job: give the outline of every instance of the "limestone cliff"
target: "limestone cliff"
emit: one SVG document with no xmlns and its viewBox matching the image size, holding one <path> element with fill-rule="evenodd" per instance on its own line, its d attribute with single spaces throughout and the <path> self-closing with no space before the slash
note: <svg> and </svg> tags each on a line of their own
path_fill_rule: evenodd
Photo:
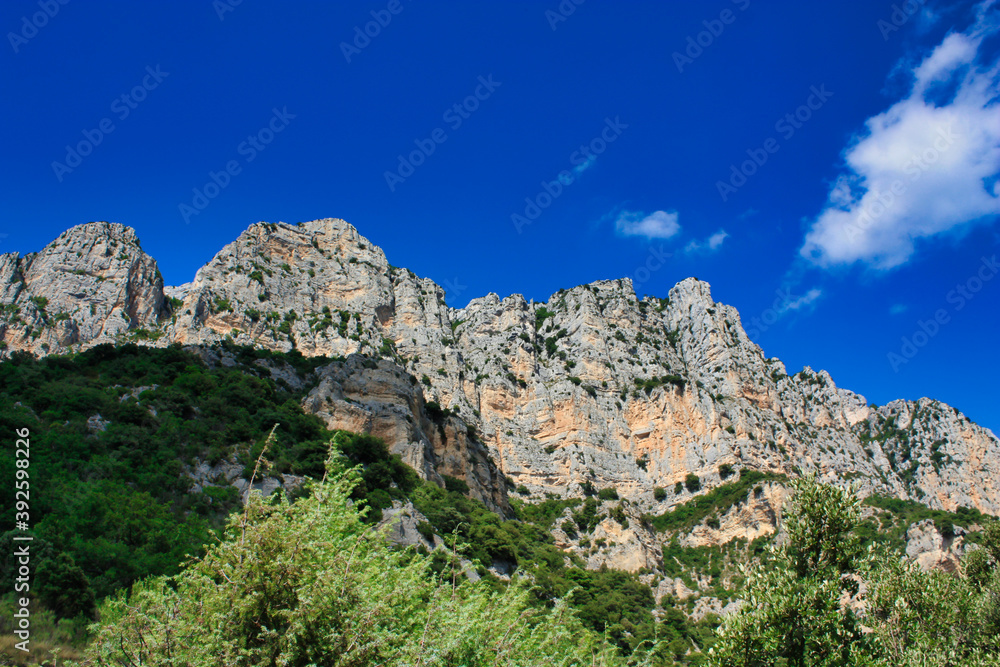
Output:
<svg viewBox="0 0 1000 667">
<path fill-rule="evenodd" d="M 164 288 L 154 260 L 142 251 L 132 229 L 117 224 L 93 222 L 71 229 L 36 255 L 0 255 L 0 334 L 6 355 L 18 349 L 42 354 L 110 342 L 209 344 L 226 340 L 278 350 L 346 358 L 323 369 L 321 383 L 303 405 L 333 426 L 377 433 L 427 478 L 443 474 L 464 478 L 477 495 L 505 507 L 507 488 L 522 487 L 532 494 L 581 495 L 584 488 L 613 488 L 638 513 L 656 513 L 692 495 L 683 484 L 693 474 L 702 490 L 719 485 L 725 470 L 742 468 L 793 475 L 814 471 L 824 480 L 851 480 L 864 493 L 878 492 L 950 510 L 964 505 L 1000 514 L 1000 440 L 952 408 L 929 398 L 871 407 L 862 396 L 836 386 L 829 374 L 807 368 L 793 375 L 748 339 L 735 308 L 714 302 L 707 282 L 685 279 L 662 298 L 637 298 L 629 279 L 603 281 L 559 291 L 542 304 L 489 293 L 460 309 L 447 307 L 441 287 L 387 262 L 384 253 L 343 220 L 327 219 L 293 225 L 259 222 L 224 248 L 185 285 Z M 621 558 L 638 563 L 651 557 L 631 554 Z M 662 501 L 654 498 L 656 487 L 666 490 Z"/>
</svg>

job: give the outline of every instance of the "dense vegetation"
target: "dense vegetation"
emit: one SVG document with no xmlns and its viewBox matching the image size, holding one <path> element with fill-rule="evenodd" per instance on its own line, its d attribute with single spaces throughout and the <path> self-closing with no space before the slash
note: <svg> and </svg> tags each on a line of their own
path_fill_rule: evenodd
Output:
<svg viewBox="0 0 1000 667">
<path fill-rule="evenodd" d="M 786 514 L 789 539 L 781 548 L 768 549 L 769 538 L 712 547 L 682 547 L 678 538 L 700 524 L 717 527 L 723 513 L 762 494 L 768 483 L 790 483 L 782 476 L 720 468 L 727 482 L 659 515 L 639 518 L 663 536 L 661 571 L 723 601 L 751 601 L 723 623 L 712 613 L 692 622 L 693 598 L 656 600 L 640 576 L 608 569 L 588 570 L 580 557 L 557 548 L 551 532 L 556 526 L 583 545 L 606 517 L 627 527 L 626 502 L 610 487 L 581 498 L 512 499 L 513 517 L 502 517 L 469 496 L 465 481 L 447 477 L 443 488 L 422 480 L 376 437 L 330 430 L 299 406 L 319 364 L 338 362 L 229 346 L 201 356 L 178 348 L 100 347 L 75 355 L 36 359 L 20 353 L 0 365 L 0 429 L 30 428 L 36 640 L 81 647 L 89 641 L 90 664 L 392 664 L 456 665 L 612 664 L 691 665 L 988 665 L 1000 647 L 1000 526 L 974 510 L 938 512 L 916 503 L 875 496 L 866 500 L 868 519 L 850 494 L 805 480 Z M 896 557 L 909 524 L 928 518 L 946 535 L 957 526 L 987 525 L 958 576 L 922 573 Z M 252 499 L 244 509 L 226 479 L 194 488 L 191 465 L 235 460 L 243 476 L 288 473 L 314 478 L 292 494 Z M 446 549 L 392 548 L 371 527 L 394 501 L 409 502 L 428 520 L 417 527 L 428 541 L 444 541 Z M 0 584 L 11 590 L 11 532 L 1 535 Z M 0 462 L 0 478 L 13 486 L 13 455 Z M 674 493 L 700 491 L 701 480 L 692 474 Z M 13 524 L 12 498 L 4 496 L 0 508 L 7 525 Z M 431 402 L 427 417 L 440 423 L 447 411 Z M 493 567 L 514 573 L 509 582 L 491 573 Z M 0 601 L 3 620 L 12 607 L 9 595 Z M 95 617 L 101 620 L 88 637 L 84 626 Z M 205 362 L 222 351 L 227 364 Z"/>
<path fill-rule="evenodd" d="M 229 346 L 222 350 L 235 364 L 207 364 L 202 357 L 175 347 L 156 349 L 131 345 L 119 347 L 101 346 L 79 354 L 38 359 L 19 353 L 0 365 L 0 429 L 31 428 L 35 569 L 38 617 L 51 618 L 53 640 L 78 642 L 99 601 L 149 576 L 176 575 L 189 555 L 200 555 L 239 504 L 237 491 L 222 480 L 196 491 L 186 471 L 197 462 L 237 461 L 248 478 L 272 428 L 278 424 L 268 450 L 266 474 L 289 473 L 321 478 L 331 444 L 360 472 L 350 492 L 362 521 L 373 522 L 392 501 L 409 499 L 428 519 L 424 532 L 443 536 L 451 550 L 476 564 L 494 591 L 506 587 L 485 568 L 495 563 L 527 573 L 536 584 L 523 592 L 530 607 L 540 610 L 570 604 L 585 628 L 604 636 L 624 654 L 630 654 L 662 632 L 685 643 L 682 655 L 690 650 L 694 636 L 710 637 L 715 620 L 695 625 L 679 613 L 667 626 L 654 621 L 654 596 L 636 576 L 612 570 L 588 571 L 581 560 L 569 560 L 553 543 L 549 528 L 566 506 L 579 507 L 573 516 L 580 531 L 592 530 L 600 518 L 595 499 L 516 504 L 517 517 L 506 520 L 467 496 L 465 482 L 447 477 L 445 489 L 423 481 L 376 437 L 326 430 L 319 418 L 303 413 L 300 406 L 312 369 L 330 361 Z M 456 567 L 457 559 L 437 550 L 428 556 L 432 571 L 440 574 Z M 13 484 L 13 456 L 6 456 L 0 468 L 0 478 Z M 5 561 L 0 569 L 0 584 L 10 591 L 13 563 Z M 0 506 L 8 526 L 13 524 L 12 498 L 4 497 Z M 304 383 L 296 388 L 279 378 L 290 371 Z M 73 627 L 54 623 L 58 618 L 77 620 Z M 13 532 L 0 538 L 9 547 Z M 273 380 L 269 367 L 281 370 Z"/>
<path fill-rule="evenodd" d="M 329 436 L 318 418 L 304 414 L 298 404 L 302 392 L 271 379 L 269 371 L 253 362 L 272 356 L 265 352 L 239 348 L 240 365 L 208 367 L 199 357 L 175 347 L 163 349 L 103 345 L 73 356 L 50 356 L 40 360 L 20 352 L 0 365 L 0 432 L 11 434 L 15 428 L 30 428 L 31 517 L 37 557 L 32 564 L 49 578 L 74 586 L 75 594 L 41 585 L 41 603 L 63 616 L 92 613 L 95 601 L 147 575 L 176 573 L 186 554 L 197 554 L 238 501 L 235 487 L 210 486 L 192 494 L 192 481 L 183 471 L 198 458 L 213 463 L 231 455 L 248 465 L 273 425 L 280 424 L 276 434 L 277 469 L 305 474 L 321 470 Z M 4 437 L 5 456 L 0 461 L 0 484 L 14 488 L 14 441 Z M 0 513 L 6 526 L 13 526 L 13 495 L 0 496 Z M 323 361 L 282 354 L 276 364 L 296 363 L 303 371 Z M 11 590 L 9 562 L 0 572 L 2 590 Z"/>
<path fill-rule="evenodd" d="M 290 665 L 385 666 L 622 665 L 626 663 L 598 635 L 585 629 L 564 603 L 550 610 L 531 608 L 527 584 L 516 583 L 499 592 L 449 572 L 436 576 L 431 558 L 412 550 L 393 550 L 368 527 L 348 500 L 358 479 L 348 472 L 332 470 L 326 481 L 314 483 L 310 496 L 293 504 L 280 500 L 269 503 L 254 494 L 243 513 L 234 514 L 222 542 L 209 548 L 206 556 L 173 579 L 151 579 L 107 602 L 101 609 L 101 626 L 88 654 L 95 665 Z"/>
<path fill-rule="evenodd" d="M 961 573 L 926 572 L 894 551 L 871 544 L 866 548 L 857 529 L 861 520 L 861 502 L 849 492 L 807 479 L 793 482 L 796 493 L 786 515 L 787 541 L 751 567 L 742 596 L 746 602 L 739 612 L 727 618 L 709 660 L 714 667 L 807 666 L 983 666 L 1000 664 L 1000 522 L 988 521 L 983 538 L 984 547 L 967 555 Z"/>
</svg>

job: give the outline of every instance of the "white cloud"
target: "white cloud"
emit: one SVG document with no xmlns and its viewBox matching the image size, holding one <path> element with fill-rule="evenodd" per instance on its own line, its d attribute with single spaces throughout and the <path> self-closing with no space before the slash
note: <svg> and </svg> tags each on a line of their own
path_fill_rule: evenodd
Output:
<svg viewBox="0 0 1000 667">
<path fill-rule="evenodd" d="M 592 167 L 596 163 L 597 159 L 596 155 L 590 154 L 584 162 L 580 164 L 573 167 L 573 171 L 578 175 L 582 174 L 584 172 Z"/>
<path fill-rule="evenodd" d="M 649 239 L 668 239 L 679 233 L 678 213 L 674 211 L 668 212 L 660 210 L 647 215 L 643 212 L 623 211 L 618 215 L 615 224 L 618 233 L 625 236 L 640 236 Z"/>
<path fill-rule="evenodd" d="M 781 308 L 781 312 L 794 311 L 798 311 L 810 305 L 822 296 L 822 290 L 817 288 L 812 288 L 803 296 L 790 301 L 786 301 Z"/>
<path fill-rule="evenodd" d="M 986 220 L 1000 213 L 1000 106 L 1000 60 L 980 64 L 977 57 L 983 39 L 998 32 L 1000 21 L 988 0 L 977 7 L 977 21 L 966 33 L 951 33 L 911 71 L 912 85 L 908 96 L 866 122 L 866 130 L 844 151 L 847 172 L 839 176 L 831 187 L 826 207 L 810 224 L 800 254 L 822 268 L 861 262 L 885 271 L 909 261 L 917 241 L 953 231 L 959 232 L 970 223 Z"/>
<path fill-rule="evenodd" d="M 729 237 L 728 233 L 723 230 L 721 230 L 709 237 L 708 241 L 708 245 L 710 249 L 714 250 L 721 246 L 725 239 Z"/>
<path fill-rule="evenodd" d="M 686 253 L 693 253 L 701 251 L 710 252 L 717 250 L 724 242 L 729 235 L 726 231 L 721 229 L 703 241 L 694 240 L 690 241 L 684 249 Z"/>
</svg>

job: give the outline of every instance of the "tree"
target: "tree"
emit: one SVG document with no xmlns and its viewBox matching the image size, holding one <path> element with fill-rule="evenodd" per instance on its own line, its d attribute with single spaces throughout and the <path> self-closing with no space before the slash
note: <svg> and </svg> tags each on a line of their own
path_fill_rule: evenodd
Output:
<svg viewBox="0 0 1000 667">
<path fill-rule="evenodd" d="M 870 651 L 870 641 L 862 628 L 854 603 L 858 588 L 857 572 L 865 566 L 865 555 L 852 531 L 860 517 L 860 502 L 849 492 L 836 487 L 820 485 L 813 477 L 793 482 L 795 494 L 785 513 L 785 524 L 788 534 L 787 542 L 750 569 L 742 609 L 727 619 L 720 631 L 719 641 L 711 652 L 710 664 L 719 667 L 759 667 L 782 665 L 800 667 L 857 665 Z"/>
<path fill-rule="evenodd" d="M 991 521 L 984 526 L 982 546 L 965 556 L 961 574 L 921 570 L 915 563 L 899 557 L 888 557 L 874 561 L 872 571 L 867 575 L 868 587 L 866 624 L 870 626 L 878 640 L 879 654 L 872 664 L 883 666 L 924 667 L 983 667 L 1000 665 L 1000 522 Z"/>
<path fill-rule="evenodd" d="M 998 667 L 1000 659 L 1000 522 L 987 523 L 983 532 L 982 547 L 971 552 L 963 561 L 963 574 L 925 571 L 901 555 L 873 545 L 863 549 L 856 529 L 860 518 L 859 500 L 849 491 L 817 483 L 813 477 L 794 482 L 795 495 L 785 512 L 786 542 L 750 569 L 741 609 L 726 620 L 708 663 L 714 667 L 825 666 L 904 667 Z"/>
<path fill-rule="evenodd" d="M 700 478 L 696 474 L 692 473 L 688 473 L 685 478 L 684 484 L 689 492 L 694 492 L 700 489 L 701 485 L 700 482 Z"/>
<path fill-rule="evenodd" d="M 36 570 L 37 581 L 36 592 L 43 604 L 61 618 L 72 618 L 82 614 L 89 617 L 95 612 L 95 598 L 88 579 L 81 568 L 77 566 L 69 555 L 59 552 L 51 557 L 41 561 Z"/>
<path fill-rule="evenodd" d="M 583 626 L 564 601 L 556 601 L 553 609 L 530 608 L 528 583 L 516 581 L 498 593 L 483 581 L 472 583 L 450 568 L 439 578 L 433 574 L 433 558 L 410 550 L 391 549 L 381 533 L 371 528 L 348 499 L 360 478 L 356 469 L 344 470 L 340 461 L 330 457 L 328 478 L 311 486 L 311 494 L 293 504 L 282 498 L 269 502 L 252 493 L 244 510 L 231 516 L 224 539 L 175 577 L 148 579 L 102 604 L 101 622 L 89 650 L 89 665 L 256 665 L 424 665 L 625 665 L 612 648 Z"/>
</svg>

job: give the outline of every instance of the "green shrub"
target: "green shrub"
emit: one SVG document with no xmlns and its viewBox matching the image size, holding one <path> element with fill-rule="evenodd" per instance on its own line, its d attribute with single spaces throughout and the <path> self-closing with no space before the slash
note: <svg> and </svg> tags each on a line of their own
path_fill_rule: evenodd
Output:
<svg viewBox="0 0 1000 667">
<path fill-rule="evenodd" d="M 693 492 L 698 491 L 701 487 L 700 478 L 696 474 L 692 473 L 688 473 L 685 478 L 684 485 L 689 492 Z"/>
<path fill-rule="evenodd" d="M 88 653 L 89 662 L 105 664 L 151 664 L 234 665 L 241 664 L 436 665 L 624 664 L 623 660 L 560 601 L 551 610 L 530 608 L 528 586 L 516 583 L 496 594 L 486 582 L 472 583 L 451 575 L 455 566 L 440 549 L 430 556 L 390 548 L 382 539 L 363 539 L 369 530 L 348 502 L 355 479 L 338 472 L 313 488 L 310 496 L 295 503 L 267 504 L 253 494 L 245 511 L 231 517 L 225 538 L 173 580 L 150 579 L 108 600 L 101 609 L 101 623 Z M 628 574 L 604 585 L 620 597 L 627 593 Z M 441 578 L 430 576 L 435 560 L 443 560 Z"/>
<path fill-rule="evenodd" d="M 603 501 L 618 500 L 619 496 L 615 487 L 607 487 L 602 489 L 598 493 L 598 498 Z"/>
</svg>

